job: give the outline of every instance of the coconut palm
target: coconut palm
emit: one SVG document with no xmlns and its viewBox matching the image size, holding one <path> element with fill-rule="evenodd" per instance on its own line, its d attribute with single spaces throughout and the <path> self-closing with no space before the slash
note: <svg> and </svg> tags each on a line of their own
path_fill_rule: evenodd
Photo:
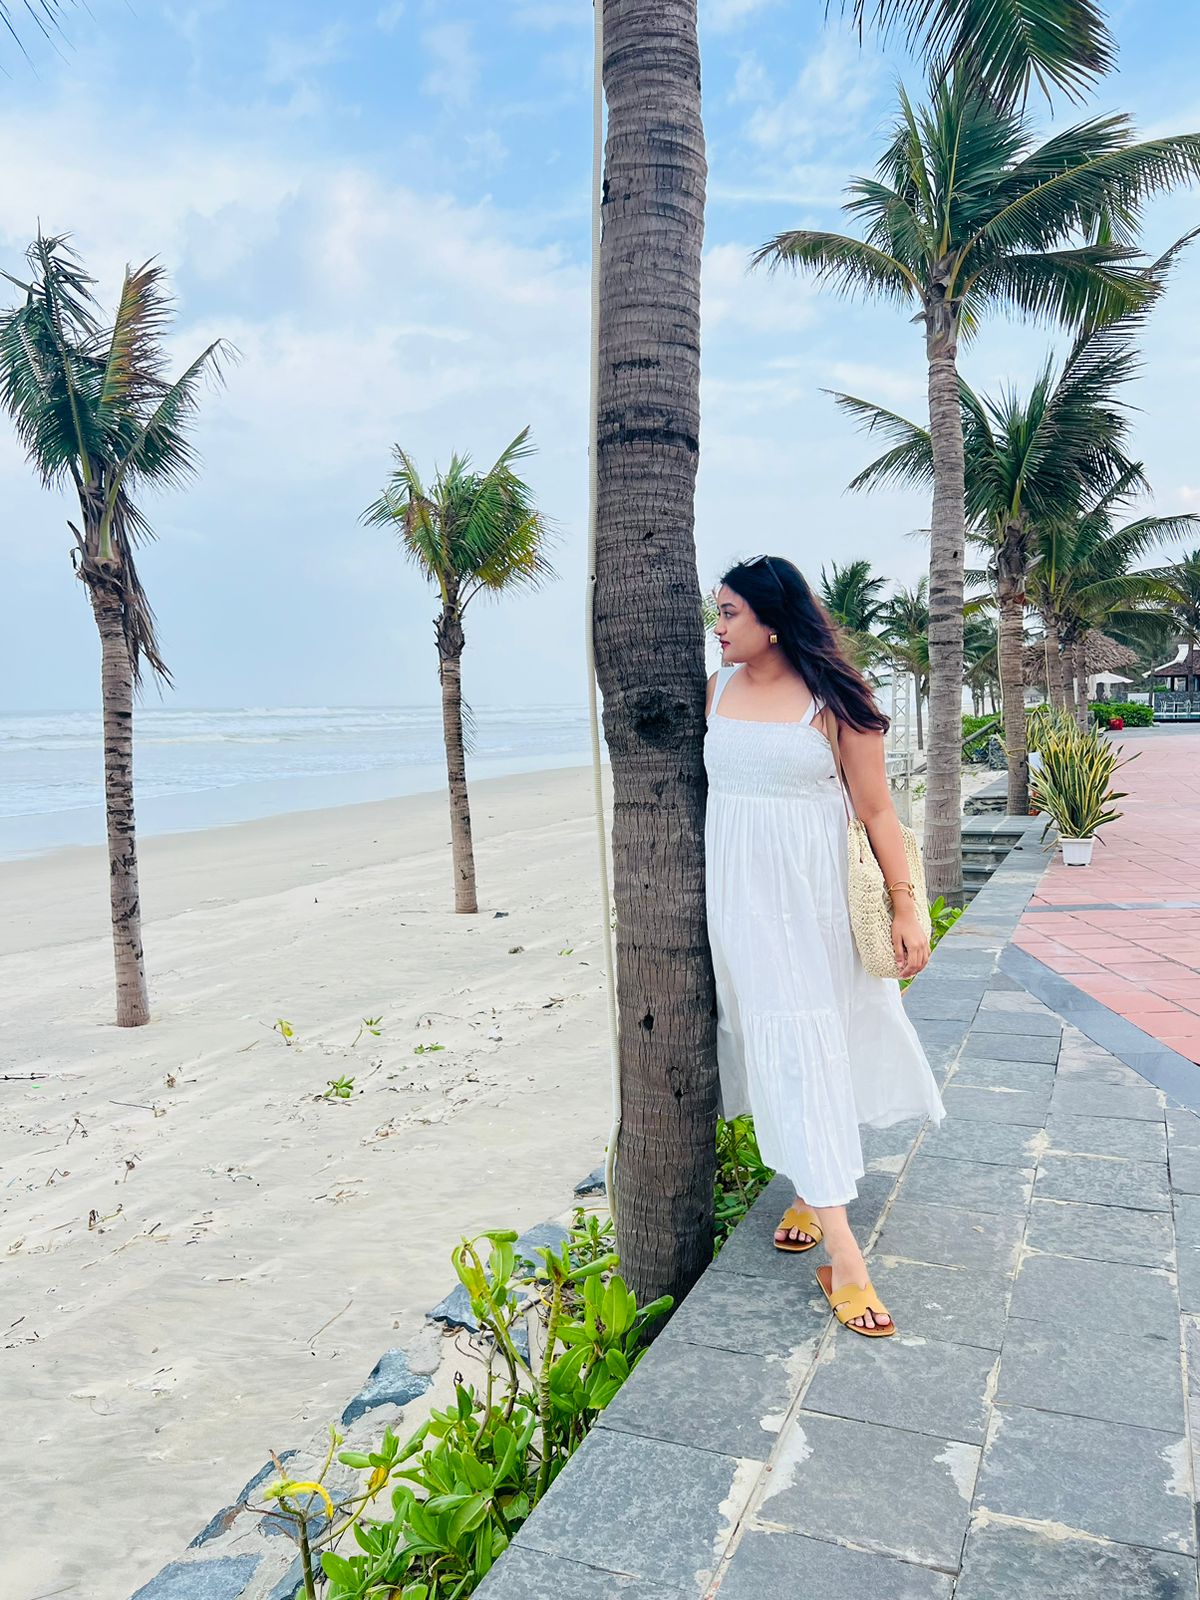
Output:
<svg viewBox="0 0 1200 1600">
<path fill-rule="evenodd" d="M 915 698 L 917 749 L 924 751 L 923 701 L 928 692 L 929 658 L 928 630 L 929 624 L 928 579 L 923 576 L 914 588 L 900 587 L 886 603 L 881 614 L 881 639 L 883 649 L 897 667 L 911 674 Z"/>
<path fill-rule="evenodd" d="M 878 642 L 873 632 L 886 607 L 886 578 L 873 573 L 869 560 L 859 559 L 840 566 L 835 560 L 828 575 L 822 565 L 819 588 L 824 606 L 842 632 L 843 641 L 860 666 L 865 668 L 878 651 Z"/>
<path fill-rule="evenodd" d="M 1078 327 L 1109 322 L 1143 303 L 1150 291 L 1130 241 L 1149 195 L 1200 176 L 1200 134 L 1136 142 L 1128 117 L 1094 117 L 1036 146 L 1024 115 L 996 103 L 976 81 L 958 74 L 934 89 L 929 105 L 917 110 L 901 91 L 901 115 L 874 177 L 854 180 L 845 212 L 865 227 L 863 238 L 807 229 L 781 233 L 757 250 L 754 263 L 808 270 L 843 293 L 861 293 L 915 309 L 925 336 L 933 471 L 930 578 L 930 740 L 925 852 L 931 891 L 955 898 L 961 895 L 960 787 L 965 515 L 964 446 L 957 368 L 958 341 L 990 311 L 1010 311 Z"/>
<path fill-rule="evenodd" d="M 603 0 L 603 84 L 608 114 L 599 269 L 599 371 L 595 580 L 591 590 L 596 665 L 614 792 L 612 847 L 617 926 L 621 1116 L 613 1200 L 622 1265 L 637 1296 L 683 1295 L 711 1260 L 717 1090 L 714 984 L 707 943 L 703 849 L 705 793 L 702 740 L 706 669 L 694 531 L 694 491 L 699 445 L 700 271 L 706 176 L 695 0 Z"/>
<path fill-rule="evenodd" d="M 1131 318 L 1079 336 L 1058 374 L 1049 360 L 1026 396 L 1009 390 L 996 397 L 980 396 L 960 379 L 963 420 L 966 518 L 970 538 L 986 550 L 999 619 L 998 654 L 1008 771 L 1008 814 L 1023 815 L 1028 811 L 1028 767 L 1025 726 L 1023 649 L 1027 583 L 1039 526 L 1070 519 L 1087 502 L 1130 473 L 1131 463 L 1122 451 L 1130 423 L 1118 393 L 1137 370 Z M 928 430 L 856 397 L 838 395 L 838 403 L 869 428 L 891 437 L 894 445 L 853 480 L 854 489 L 898 483 L 926 485 L 933 479 L 933 449 Z"/>
<path fill-rule="evenodd" d="M 412 457 L 398 444 L 392 448 L 396 464 L 384 492 L 361 515 L 367 525 L 394 529 L 403 552 L 438 590 L 440 607 L 435 624 L 451 823 L 451 839 L 456 913 L 472 914 L 478 911 L 464 740 L 464 704 L 462 696 L 463 615 L 475 595 L 536 587 L 554 575 L 543 553 L 553 534 L 549 520 L 535 509 L 531 488 L 513 471 L 514 465 L 534 452 L 525 427 L 485 474 L 473 470 L 468 456 L 455 454 L 426 490 Z"/>
<path fill-rule="evenodd" d="M 79 523 L 70 522 L 75 570 L 85 586 L 100 636 L 105 796 L 116 979 L 116 1022 L 123 1027 L 146 1023 L 149 1011 L 141 935 L 133 782 L 133 698 L 145 662 L 162 681 L 170 682 L 158 643 L 153 614 L 135 565 L 134 550 L 154 535 L 137 499 L 142 487 L 180 486 L 198 465 L 187 433 L 197 411 L 199 388 L 204 375 L 219 376 L 222 356 L 231 353 L 222 340 L 213 342 L 172 382 L 166 379 L 165 337 L 171 313 L 163 269 L 150 263 L 126 272 L 115 320 L 104 327 L 89 277 L 64 237 L 39 237 L 26 253 L 29 281 L 4 275 L 24 293 L 24 303 L 0 315 L 0 399 L 35 470 L 46 487 L 73 487 L 79 502 Z"/>
<path fill-rule="evenodd" d="M 1165 569 L 1164 580 L 1170 592 L 1165 599 L 1165 607 L 1170 616 L 1177 639 L 1181 639 L 1194 649 L 1200 646 L 1200 548 Z"/>
<path fill-rule="evenodd" d="M 990 697 L 991 713 L 996 714 L 999 687 L 997 670 L 998 658 L 998 637 L 994 619 L 981 613 L 975 605 L 968 604 L 964 622 L 964 661 L 966 682 L 970 689 L 976 714 L 983 714 L 985 694 Z"/>
<path fill-rule="evenodd" d="M 1030 573 L 1030 597 L 1042 616 L 1048 637 L 1049 697 L 1053 703 L 1070 705 L 1082 726 L 1087 720 L 1088 636 L 1095 631 L 1135 648 L 1155 642 L 1171 612 L 1170 569 L 1138 569 L 1134 567 L 1163 541 L 1187 536 L 1200 526 L 1200 515 L 1144 516 L 1122 524 L 1122 512 L 1146 487 L 1141 465 L 1135 462 L 1109 489 L 1096 495 L 1071 519 L 1039 528 L 1037 560 Z"/>
</svg>

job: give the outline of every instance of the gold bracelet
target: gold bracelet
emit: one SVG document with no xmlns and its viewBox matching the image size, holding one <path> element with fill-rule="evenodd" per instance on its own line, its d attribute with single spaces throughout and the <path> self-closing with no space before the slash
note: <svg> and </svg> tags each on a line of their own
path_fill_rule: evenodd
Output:
<svg viewBox="0 0 1200 1600">
<path fill-rule="evenodd" d="M 889 886 L 885 886 L 885 891 L 890 895 L 896 891 L 902 889 L 906 889 L 911 898 L 915 899 L 915 892 L 911 883 L 907 882 L 898 882 Z"/>
</svg>

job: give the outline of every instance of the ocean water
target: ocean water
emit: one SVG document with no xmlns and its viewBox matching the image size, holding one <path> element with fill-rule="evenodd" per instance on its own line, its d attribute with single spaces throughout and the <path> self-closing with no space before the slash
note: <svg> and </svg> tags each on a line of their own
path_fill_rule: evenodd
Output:
<svg viewBox="0 0 1200 1600">
<path fill-rule="evenodd" d="M 436 790 L 445 785 L 445 770 L 440 707 L 317 707 L 226 710 L 138 709 L 135 713 L 135 799 L 140 834 L 150 834 L 208 827 L 282 813 Z M 104 840 L 101 721 L 99 711 L 0 714 L 0 857 L 9 859 L 63 846 L 98 843 Z M 573 706 L 475 708 L 473 753 L 467 756 L 468 779 L 590 762 L 590 737 L 586 709 Z"/>
</svg>

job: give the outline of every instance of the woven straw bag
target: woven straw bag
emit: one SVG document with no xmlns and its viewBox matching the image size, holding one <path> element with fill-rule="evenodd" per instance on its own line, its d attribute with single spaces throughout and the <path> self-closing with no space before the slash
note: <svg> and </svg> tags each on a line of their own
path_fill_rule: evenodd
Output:
<svg viewBox="0 0 1200 1600">
<path fill-rule="evenodd" d="M 892 941 L 893 906 L 885 886 L 885 881 L 864 824 L 851 813 L 838 745 L 837 717 L 827 709 L 823 718 L 846 811 L 848 828 L 848 896 L 850 921 L 860 959 L 869 976 L 897 979 L 896 959 Z M 919 843 L 912 829 L 900 823 L 919 924 L 928 940 L 932 934 L 924 870 Z"/>
</svg>

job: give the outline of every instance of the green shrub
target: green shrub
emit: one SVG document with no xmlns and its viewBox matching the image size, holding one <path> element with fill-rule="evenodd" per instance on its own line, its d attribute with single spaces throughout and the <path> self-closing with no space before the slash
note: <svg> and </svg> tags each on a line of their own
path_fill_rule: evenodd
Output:
<svg viewBox="0 0 1200 1600">
<path fill-rule="evenodd" d="M 538 1247 L 543 1265 L 521 1264 L 514 1251 L 516 1232 L 495 1230 L 463 1242 L 451 1253 L 456 1272 L 467 1291 L 482 1334 L 494 1347 L 483 1394 L 457 1380 L 453 1404 L 432 1414 L 403 1445 L 389 1427 L 374 1452 L 341 1451 L 337 1460 L 363 1475 L 359 1487 L 336 1503 L 323 1483 L 342 1438 L 332 1428 L 326 1461 L 314 1480 L 294 1481 L 284 1475 L 264 1491 L 268 1515 L 286 1522 L 300 1546 L 305 1600 L 316 1600 L 319 1574 L 327 1580 L 321 1600 L 353 1600 L 384 1595 L 400 1600 L 466 1600 L 489 1570 L 641 1358 L 646 1327 L 674 1304 L 667 1295 L 640 1309 L 616 1269 L 612 1219 L 590 1216 L 577 1207 L 569 1235 L 558 1250 Z M 532 1304 L 544 1331 L 544 1349 L 527 1360 L 519 1337 Z M 486 1269 L 477 1245 L 487 1240 Z"/>
<path fill-rule="evenodd" d="M 1106 726 L 1113 717 L 1120 717 L 1127 727 L 1138 727 L 1149 726 L 1154 723 L 1154 713 L 1151 706 L 1133 702 L 1092 702 L 1089 709 L 1094 720 L 1102 726 Z"/>
<path fill-rule="evenodd" d="M 962 749 L 962 760 L 973 761 L 985 751 L 990 736 L 1000 731 L 1001 721 L 997 715 L 976 716 L 963 714 L 962 721 L 963 742 Z"/>
</svg>

